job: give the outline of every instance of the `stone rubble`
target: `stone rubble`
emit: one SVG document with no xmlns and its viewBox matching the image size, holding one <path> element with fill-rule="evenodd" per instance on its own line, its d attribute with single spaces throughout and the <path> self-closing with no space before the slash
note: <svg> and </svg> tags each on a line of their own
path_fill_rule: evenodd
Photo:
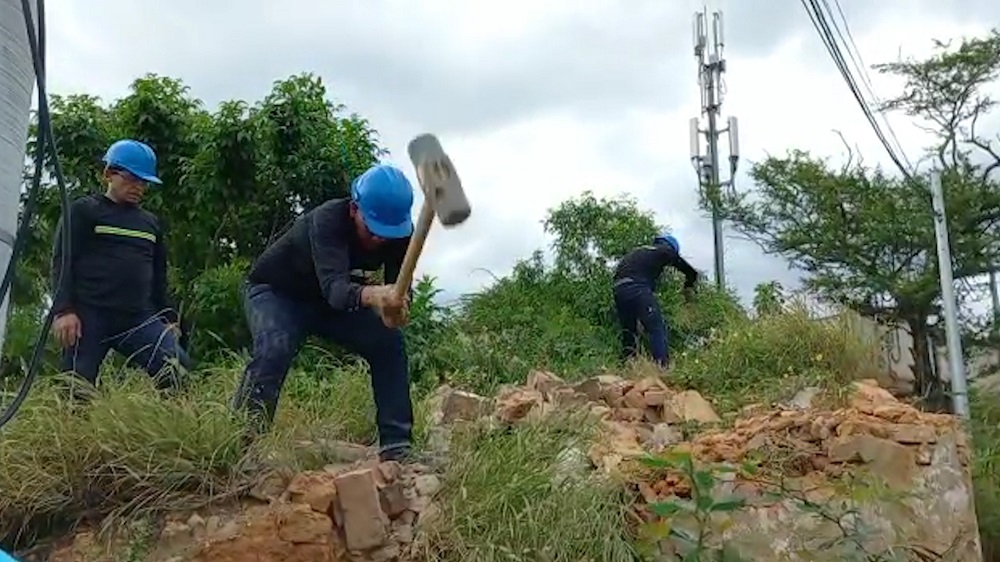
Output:
<svg viewBox="0 0 1000 562">
<path fill-rule="evenodd" d="M 811 389 L 775 411 L 756 405 L 746 407 L 727 429 L 709 401 L 693 390 L 675 391 L 657 376 L 635 380 L 604 374 L 573 384 L 549 372 L 532 371 L 524 386 L 502 388 L 493 399 L 444 386 L 436 392 L 431 414 L 430 441 L 432 452 L 447 455 L 448 430 L 456 424 L 477 421 L 500 425 L 537 420 L 559 411 L 589 414 L 599 422 L 601 430 L 588 450 L 568 449 L 560 454 L 555 478 L 560 480 L 594 474 L 622 474 L 636 492 L 638 516 L 653 520 L 649 504 L 675 497 L 691 497 L 690 483 L 678 474 L 651 471 L 635 461 L 647 454 L 686 449 L 699 461 L 736 465 L 757 455 L 773 462 L 780 457 L 782 476 L 793 478 L 810 499 L 827 498 L 833 493 L 829 482 L 860 465 L 883 478 L 892 489 L 910 489 L 943 453 L 941 448 L 952 438 L 960 469 L 969 463 L 968 447 L 952 416 L 923 413 L 900 401 L 872 380 L 855 382 L 849 406 L 825 411 L 810 406 L 818 391 Z M 262 480 L 249 494 L 265 504 L 250 507 L 240 518 L 228 520 L 196 514 L 166 524 L 159 539 L 160 548 L 170 553 L 172 544 L 196 543 L 192 552 L 169 561 L 230 562 L 253 560 L 260 562 L 407 562 L 427 527 L 438 522 L 440 510 L 434 499 L 443 484 L 429 466 L 363 459 L 357 450 L 356 460 L 348 465 L 331 465 L 322 470 L 291 474 L 276 473 Z M 756 484 L 736 474 L 727 474 L 721 492 L 751 499 L 762 497 Z M 684 435 L 694 429 L 694 438 Z"/>
<path fill-rule="evenodd" d="M 278 474 L 268 478 L 257 489 L 259 503 L 245 507 L 240 514 L 225 521 L 214 515 L 206 517 L 196 513 L 166 522 L 157 541 L 158 559 L 167 562 L 242 562 L 248 560 L 259 562 L 393 562 L 407 560 L 419 532 L 436 521 L 440 510 L 433 499 L 441 488 L 440 478 L 424 465 L 364 460 L 347 468 L 333 464 L 322 470 L 302 472 L 291 476 Z"/>
</svg>

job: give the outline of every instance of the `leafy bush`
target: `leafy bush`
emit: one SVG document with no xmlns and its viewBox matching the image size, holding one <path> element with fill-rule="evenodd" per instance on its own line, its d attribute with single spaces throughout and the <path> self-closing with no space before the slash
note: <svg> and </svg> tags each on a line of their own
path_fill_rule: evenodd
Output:
<svg viewBox="0 0 1000 562">
<path fill-rule="evenodd" d="M 210 357 L 226 350 L 239 350 L 248 345 L 250 335 L 244 312 L 243 298 L 244 292 L 244 279 L 249 266 L 249 260 L 237 259 L 231 262 L 205 270 L 194 279 L 187 294 L 187 308 L 181 312 L 190 320 L 191 330 L 189 350 L 193 356 Z"/>
</svg>

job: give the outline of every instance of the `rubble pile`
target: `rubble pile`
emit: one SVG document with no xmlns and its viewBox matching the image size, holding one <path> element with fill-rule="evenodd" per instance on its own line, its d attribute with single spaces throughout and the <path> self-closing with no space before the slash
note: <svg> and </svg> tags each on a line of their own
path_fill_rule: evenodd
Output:
<svg viewBox="0 0 1000 562">
<path fill-rule="evenodd" d="M 615 471 L 623 461 L 643 455 L 648 451 L 659 452 L 682 441 L 682 425 L 690 423 L 713 424 L 722 421 L 709 402 L 696 391 L 673 391 L 659 378 L 651 377 L 635 381 L 612 375 L 601 375 L 576 383 L 567 383 L 552 373 L 536 371 L 529 375 L 526 385 L 521 387 L 504 387 L 491 399 L 446 387 L 439 388 L 432 423 L 440 429 L 456 422 L 487 418 L 501 424 L 510 424 L 523 420 L 538 419 L 556 411 L 586 411 L 600 419 L 604 430 L 600 438 L 589 448 L 588 455 L 594 466 L 607 473 Z M 439 448 L 446 448 L 447 440 L 439 437 Z"/>
<path fill-rule="evenodd" d="M 802 502 L 827 502 L 841 506 L 853 500 L 842 484 L 844 475 L 873 475 L 871 481 L 903 496 L 868 499 L 868 505 L 857 508 L 865 524 L 877 531 L 869 539 L 854 541 L 876 552 L 915 540 L 926 553 L 958 553 L 956 560 L 978 560 L 978 543 L 966 435 L 953 416 L 925 413 L 900 401 L 872 380 L 854 382 L 847 406 L 826 410 L 799 404 L 767 411 L 758 406 L 745 409 L 729 428 L 724 426 L 709 402 L 695 391 L 673 391 L 658 377 L 633 381 L 605 374 L 572 385 L 547 372 L 534 372 L 524 386 L 503 388 L 493 400 L 450 389 L 442 390 L 437 423 L 484 418 L 503 424 L 540 418 L 562 409 L 589 411 L 601 421 L 601 437 L 587 451 L 591 465 L 601 472 L 622 475 L 636 491 L 638 513 L 648 520 L 654 519 L 648 504 L 691 496 L 691 485 L 679 473 L 643 470 L 637 458 L 667 450 L 688 451 L 699 461 L 738 467 L 741 462 L 753 462 L 762 468 L 752 477 L 741 476 L 738 471 L 723 473 L 714 491 L 720 498 L 744 497 L 748 507 L 717 521 L 717 536 L 742 549 L 748 560 L 800 560 L 795 553 L 822 550 L 824 544 L 835 544 L 840 527 L 830 521 L 818 521 Z M 778 479 L 790 496 L 776 501 L 769 485 Z"/>
<path fill-rule="evenodd" d="M 388 562 L 404 559 L 414 542 L 417 529 L 432 523 L 439 510 L 433 499 L 441 485 L 439 478 L 424 465 L 369 461 L 353 469 L 343 470 L 337 467 L 297 474 L 279 496 L 266 505 L 258 506 L 247 513 L 242 524 L 226 533 L 206 533 L 192 561 L 233 562 L 251 560 L 263 562 Z"/>
</svg>

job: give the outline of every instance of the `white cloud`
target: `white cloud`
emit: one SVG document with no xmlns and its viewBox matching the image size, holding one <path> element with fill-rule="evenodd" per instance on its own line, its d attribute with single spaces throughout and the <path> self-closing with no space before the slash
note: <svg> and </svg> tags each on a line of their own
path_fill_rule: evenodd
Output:
<svg viewBox="0 0 1000 562">
<path fill-rule="evenodd" d="M 490 280 L 478 267 L 503 275 L 517 259 L 546 244 L 541 223 L 546 209 L 587 189 L 606 195 L 628 191 L 679 233 L 686 253 L 699 268 L 712 271 L 711 225 L 698 210 L 695 176 L 688 158 L 688 119 L 700 112 L 689 22 L 696 1 L 683 6 L 657 0 L 631 0 L 628 11 L 614 1 L 484 2 L 373 0 L 364 3 L 294 0 L 280 5 L 254 0 L 231 5 L 183 0 L 153 4 L 122 0 L 49 0 L 50 89 L 58 93 L 85 92 L 113 99 L 124 94 L 130 81 L 149 70 L 182 78 L 194 93 L 209 103 L 230 98 L 260 99 L 273 81 L 304 70 L 321 74 L 338 100 L 372 120 L 397 163 L 410 173 L 405 142 L 419 132 L 438 132 L 457 166 L 474 207 L 472 219 L 457 230 L 435 229 L 421 270 L 437 275 L 451 294 L 473 289 Z M 725 2 L 729 67 L 724 114 L 739 116 L 744 173 L 751 161 L 794 147 L 836 157 L 844 152 L 836 128 L 861 150 L 868 162 L 889 162 L 797 3 L 754 4 Z M 983 33 L 1000 15 L 1000 4 L 987 0 L 885 0 L 878 3 L 841 0 L 866 64 L 896 59 L 898 52 L 926 55 L 932 39 Z M 749 243 L 726 239 L 728 278 L 747 297 L 758 281 L 795 279 L 779 259 L 765 258 Z M 891 121 L 906 151 L 914 158 L 926 137 L 897 117 Z M 896 85 L 870 71 L 877 94 L 890 95 Z M 743 173 L 737 183 L 749 185 Z"/>
</svg>

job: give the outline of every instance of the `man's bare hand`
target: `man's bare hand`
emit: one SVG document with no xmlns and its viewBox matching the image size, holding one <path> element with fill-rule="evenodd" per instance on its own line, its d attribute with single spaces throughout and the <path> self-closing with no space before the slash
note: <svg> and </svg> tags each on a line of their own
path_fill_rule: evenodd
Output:
<svg viewBox="0 0 1000 562">
<path fill-rule="evenodd" d="M 61 347 L 66 348 L 74 346 L 82 335 L 82 325 L 78 316 L 72 312 L 68 312 L 59 315 L 53 320 L 52 331 L 53 335 Z"/>
<path fill-rule="evenodd" d="M 403 307 L 388 309 L 390 308 L 380 309 L 380 316 L 384 324 L 390 328 L 399 328 L 408 324 L 409 320 L 409 310 L 408 305 L 404 303 Z"/>
</svg>

